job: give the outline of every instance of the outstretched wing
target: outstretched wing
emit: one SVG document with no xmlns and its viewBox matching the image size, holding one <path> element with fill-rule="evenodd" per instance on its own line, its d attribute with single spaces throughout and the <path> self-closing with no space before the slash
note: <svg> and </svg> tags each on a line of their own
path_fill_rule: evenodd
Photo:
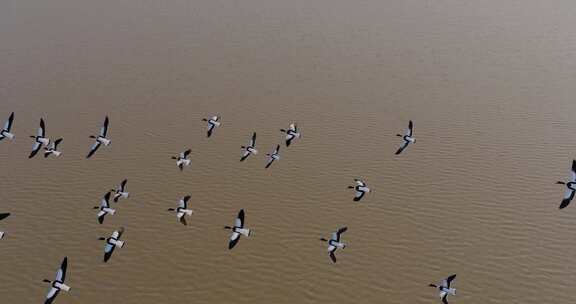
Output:
<svg viewBox="0 0 576 304">
<path fill-rule="evenodd" d="M 335 263 L 336 263 L 337 260 L 335 254 L 335 250 L 329 252 L 329 256 L 332 262 Z"/>
<path fill-rule="evenodd" d="M 67 257 L 65 257 L 62 262 L 61 265 L 56 274 L 55 280 L 58 281 L 63 282 L 65 281 L 67 266 Z"/>
<path fill-rule="evenodd" d="M 237 244 L 240 238 L 240 234 L 237 232 L 232 232 L 232 234 L 231 234 L 228 248 L 231 249 Z"/>
<path fill-rule="evenodd" d="M 58 294 L 60 290 L 56 288 L 52 287 L 51 288 L 48 293 L 45 300 L 44 304 L 49 304 L 53 303 L 54 300 Z"/>
<path fill-rule="evenodd" d="M 256 132 L 254 132 L 250 142 L 250 146 L 254 147 L 256 142 Z"/>
<path fill-rule="evenodd" d="M 108 115 L 107 117 L 106 115 L 105 120 L 100 132 L 100 136 L 105 137 L 106 137 L 108 129 L 109 121 Z"/>
<path fill-rule="evenodd" d="M 2 220 L 8 217 L 9 215 L 10 217 L 10 213 L 0 213 L 0 220 Z"/>
<path fill-rule="evenodd" d="M 41 143 L 36 141 L 37 142 L 34 142 L 31 153 L 30 152 L 29 158 L 33 158 L 38 152 L 40 149 L 42 145 Z"/>
<path fill-rule="evenodd" d="M 3 129 L 3 130 L 7 130 L 5 131 L 10 132 L 13 123 L 14 117 L 14 112 L 12 112 L 9 118 L 5 123 Z"/>
<path fill-rule="evenodd" d="M 242 156 L 241 157 L 240 161 L 243 161 L 248 158 L 248 157 L 251 153 L 246 148 L 243 152 Z"/>
<path fill-rule="evenodd" d="M 413 123 L 410 119 L 408 128 L 405 133 L 406 135 L 411 137 L 413 134 Z"/>
<path fill-rule="evenodd" d="M 38 130 L 37 135 L 41 137 L 45 137 L 45 124 L 43 118 L 41 118 L 40 125 L 39 129 Z"/>
<path fill-rule="evenodd" d="M 96 141 L 91 147 L 91 148 L 87 156 L 86 157 L 86 158 L 90 158 L 98 149 L 100 146 L 101 145 L 99 141 Z"/>
<path fill-rule="evenodd" d="M 244 226 L 244 222 L 245 214 L 243 209 L 241 209 L 238 214 L 237 218 L 235 220 L 235 226 L 241 228 L 245 227 Z"/>
<path fill-rule="evenodd" d="M 572 166 L 570 174 L 570 181 L 575 182 L 576 182 L 576 160 L 573 160 Z"/>
<path fill-rule="evenodd" d="M 451 282 L 456 278 L 456 274 L 454 274 L 445 279 L 445 283 L 447 288 L 450 288 Z"/>
<path fill-rule="evenodd" d="M 127 182 L 127 179 L 125 179 L 121 182 L 120 187 L 120 191 L 123 192 L 125 191 L 125 187 Z"/>
<path fill-rule="evenodd" d="M 343 227 L 339 229 L 338 229 L 336 233 L 336 241 L 340 241 L 341 234 L 347 231 L 348 228 L 347 227 Z"/>
<path fill-rule="evenodd" d="M 215 127 L 215 124 L 209 123 L 208 124 L 207 133 L 207 137 L 210 137 L 212 134 Z"/>
<path fill-rule="evenodd" d="M 192 196 L 188 195 L 184 197 L 179 201 L 179 207 L 185 209 L 187 209 L 187 203 L 191 197 Z"/>
<path fill-rule="evenodd" d="M 266 169 L 269 168 L 274 161 L 274 158 L 270 157 L 268 162 L 267 163 L 265 167 Z"/>
<path fill-rule="evenodd" d="M 402 145 L 400 147 L 396 152 L 395 154 L 398 155 L 409 145 L 409 142 L 408 141 L 404 141 Z"/>
<path fill-rule="evenodd" d="M 109 208 L 109 201 L 111 194 L 111 192 L 107 192 L 101 201 L 101 207 Z"/>
<path fill-rule="evenodd" d="M 57 150 L 57 147 L 63 139 L 64 138 L 60 138 L 56 140 L 53 143 L 53 149 L 56 150 Z"/>
<path fill-rule="evenodd" d="M 568 206 L 573 199 L 575 195 L 575 191 L 569 188 L 567 188 L 564 195 L 564 198 L 561 203 L 559 207 L 559 209 L 562 209 Z"/>
<path fill-rule="evenodd" d="M 182 158 L 186 158 L 190 155 L 191 151 L 191 149 L 188 149 L 181 154 Z"/>
<path fill-rule="evenodd" d="M 354 196 L 353 201 L 360 201 L 363 197 L 365 194 L 365 192 L 364 191 L 360 191 L 356 190 L 355 194 L 355 198 Z"/>
</svg>

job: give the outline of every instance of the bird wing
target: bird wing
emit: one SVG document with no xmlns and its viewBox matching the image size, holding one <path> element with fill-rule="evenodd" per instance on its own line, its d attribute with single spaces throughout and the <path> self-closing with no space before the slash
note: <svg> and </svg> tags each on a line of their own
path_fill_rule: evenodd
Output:
<svg viewBox="0 0 576 304">
<path fill-rule="evenodd" d="M 104 260 L 102 261 L 106 262 L 110 259 L 114 250 L 116 246 L 107 243 L 105 249 Z"/>
<path fill-rule="evenodd" d="M 109 201 L 111 193 L 109 192 L 107 192 L 105 196 L 102 198 L 101 202 L 101 206 L 107 208 L 109 208 Z"/>
<path fill-rule="evenodd" d="M 127 179 L 125 179 L 121 182 L 120 187 L 120 191 L 123 192 L 125 191 L 126 183 L 127 183 Z"/>
<path fill-rule="evenodd" d="M 90 158 L 98 149 L 100 146 L 101 145 L 99 141 L 96 141 L 91 147 L 91 148 L 87 156 L 86 157 L 86 158 Z"/>
<path fill-rule="evenodd" d="M 575 182 L 576 182 L 576 160 L 573 160 L 572 166 L 570 174 L 570 181 Z"/>
<path fill-rule="evenodd" d="M 255 146 L 256 138 L 256 132 L 254 132 L 250 142 L 250 146 L 254 147 Z"/>
<path fill-rule="evenodd" d="M 333 263 L 336 263 L 337 260 L 335 255 L 334 252 L 335 251 L 330 251 L 329 254 L 329 256 Z"/>
<path fill-rule="evenodd" d="M 108 241 L 106 241 L 106 244 L 104 250 L 105 254 L 111 253 L 115 246 L 115 245 L 108 243 Z"/>
<path fill-rule="evenodd" d="M 269 168 L 274 161 L 274 158 L 270 157 L 269 160 L 266 165 L 265 168 Z"/>
<path fill-rule="evenodd" d="M 53 303 L 54 300 L 58 294 L 60 290 L 52 286 L 48 293 L 45 300 L 44 304 L 49 304 Z"/>
<path fill-rule="evenodd" d="M 238 214 L 237 218 L 235 220 L 235 225 L 236 227 L 243 228 L 244 224 L 244 220 L 245 216 L 244 211 L 245 210 L 241 209 Z"/>
<path fill-rule="evenodd" d="M 105 120 L 103 126 L 101 128 L 100 132 L 100 136 L 105 137 L 106 137 L 108 129 L 109 121 L 108 115 L 107 117 L 106 115 Z"/>
<path fill-rule="evenodd" d="M 41 137 L 45 137 L 45 124 L 43 119 L 41 119 L 40 124 L 40 126 L 38 130 L 37 135 Z"/>
<path fill-rule="evenodd" d="M 67 257 L 65 257 L 62 262 L 61 265 L 56 274 L 55 280 L 57 281 L 64 282 L 66 276 L 67 264 Z"/>
<path fill-rule="evenodd" d="M 279 143 L 273 153 L 274 154 L 278 154 L 280 149 L 280 146 Z"/>
<path fill-rule="evenodd" d="M 395 154 L 397 155 L 401 153 L 409 144 L 409 142 L 408 141 L 404 141 L 402 145 L 400 147 L 396 152 Z"/>
<path fill-rule="evenodd" d="M 406 135 L 411 137 L 413 134 L 413 123 L 410 119 L 409 123 L 408 130 L 407 128 Z"/>
<path fill-rule="evenodd" d="M 348 228 L 347 227 L 343 227 L 339 229 L 338 230 L 336 233 L 337 239 L 335 240 L 339 242 L 340 241 L 340 237 L 342 233 L 346 232 Z"/>
<path fill-rule="evenodd" d="M 567 188 L 564 195 L 564 198 L 561 203 L 559 207 L 559 209 L 562 209 L 568 206 L 574 197 L 576 191 L 573 190 L 569 188 Z"/>
<path fill-rule="evenodd" d="M 184 208 L 182 209 L 187 209 L 187 203 L 191 197 L 192 196 L 188 195 L 186 196 L 179 201 L 179 207 Z"/>
<path fill-rule="evenodd" d="M 63 139 L 64 138 L 60 138 L 56 140 L 52 143 L 52 145 L 54 150 L 58 149 L 57 148 L 57 147 Z"/>
<path fill-rule="evenodd" d="M 106 214 L 108 213 L 104 211 L 100 211 L 98 214 L 98 220 L 99 224 L 103 224 L 104 219 Z"/>
<path fill-rule="evenodd" d="M 191 149 L 187 149 L 189 150 L 184 151 L 182 155 L 182 158 L 186 158 L 190 155 L 191 151 Z"/>
<path fill-rule="evenodd" d="M 448 294 L 448 293 L 442 291 L 441 293 L 440 291 L 440 297 L 442 301 L 443 304 L 448 304 L 447 298 Z"/>
<path fill-rule="evenodd" d="M 215 124 L 210 123 L 208 124 L 207 133 L 207 137 L 210 137 L 211 136 L 213 131 L 215 127 Z"/>
<path fill-rule="evenodd" d="M 12 112 L 9 118 L 5 123 L 3 129 L 4 130 L 5 130 L 9 132 L 11 128 L 13 122 L 14 116 L 14 112 Z"/>
<path fill-rule="evenodd" d="M 456 274 L 454 274 L 450 276 L 443 281 L 444 284 L 445 282 L 445 287 L 450 288 L 451 282 L 456 278 Z"/>
<path fill-rule="evenodd" d="M 240 233 L 236 232 L 233 232 L 230 237 L 229 245 L 229 249 L 232 249 L 238 242 L 240 238 Z"/>
<path fill-rule="evenodd" d="M 34 142 L 31 153 L 30 152 L 29 158 L 31 158 L 35 156 L 38 152 L 40 149 L 42 145 L 41 143 L 36 141 L 37 142 Z"/>
<path fill-rule="evenodd" d="M 294 123 L 291 123 L 289 126 L 289 130 L 296 132 L 294 131 L 296 131 L 296 127 Z"/>
<path fill-rule="evenodd" d="M 365 192 L 364 191 L 360 191 L 356 190 L 354 199 L 352 200 L 355 201 L 360 201 L 363 197 L 365 194 Z"/>
<path fill-rule="evenodd" d="M 9 213 L 1 213 L 0 216 L 0 220 L 2 220 L 6 218 L 11 214 Z"/>
<path fill-rule="evenodd" d="M 287 132 L 286 139 L 286 146 L 290 146 L 291 143 L 295 136 L 294 134 L 288 133 Z"/>
<path fill-rule="evenodd" d="M 243 161 L 252 153 L 246 149 L 243 152 L 243 153 L 241 157 L 240 161 Z"/>
</svg>

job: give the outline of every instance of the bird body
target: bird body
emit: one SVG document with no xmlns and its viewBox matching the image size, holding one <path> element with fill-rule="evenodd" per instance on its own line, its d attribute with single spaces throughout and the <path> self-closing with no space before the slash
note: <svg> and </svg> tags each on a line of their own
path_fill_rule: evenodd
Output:
<svg viewBox="0 0 576 304">
<path fill-rule="evenodd" d="M 286 130 L 284 129 L 280 129 L 280 131 L 286 134 L 285 141 L 286 139 L 286 146 L 288 147 L 294 139 L 297 139 L 301 137 L 301 133 L 298 130 L 298 128 L 296 124 L 294 123 L 292 123 L 288 126 L 290 127 Z"/>
<path fill-rule="evenodd" d="M 327 251 L 328 249 L 329 256 L 332 262 L 336 263 L 337 259 L 336 258 L 335 253 L 337 249 L 344 249 L 347 245 L 339 240 L 341 240 L 341 234 L 347 231 L 348 227 L 343 227 L 336 230 L 338 231 L 333 232 L 330 239 L 321 238 L 320 240 L 326 242 L 327 242 L 328 246 Z"/>
<path fill-rule="evenodd" d="M 71 287 L 65 284 L 66 273 L 67 269 L 67 257 L 65 257 L 62 262 L 61 265 L 56 274 L 55 280 L 51 281 L 51 280 L 44 279 L 43 281 L 52 285 L 46 297 L 45 304 L 51 304 L 59 293 L 61 290 L 66 292 L 70 291 Z"/>
<path fill-rule="evenodd" d="M 90 158 L 98 149 L 101 145 L 108 146 L 111 142 L 111 140 L 106 137 L 107 135 L 108 128 L 109 124 L 109 120 L 108 116 L 106 116 L 102 127 L 101 128 L 100 133 L 96 136 L 92 135 L 89 137 L 95 139 L 95 141 L 90 150 L 86 158 Z"/>
<path fill-rule="evenodd" d="M 244 222 L 245 214 L 243 209 L 241 209 L 238 214 L 237 219 L 236 217 L 234 226 L 225 226 L 224 229 L 228 229 L 232 231 L 229 241 L 229 247 L 227 248 L 231 249 L 236 246 L 239 240 L 241 235 L 245 235 L 243 236 L 248 237 L 251 235 L 251 230 L 244 227 Z"/>
<path fill-rule="evenodd" d="M 255 147 L 256 141 L 256 132 L 254 132 L 248 146 L 241 146 L 242 150 L 243 148 L 242 156 L 240 160 L 240 161 L 244 161 L 249 156 L 252 154 L 256 155 L 257 153 L 258 155 L 258 151 Z"/>
</svg>

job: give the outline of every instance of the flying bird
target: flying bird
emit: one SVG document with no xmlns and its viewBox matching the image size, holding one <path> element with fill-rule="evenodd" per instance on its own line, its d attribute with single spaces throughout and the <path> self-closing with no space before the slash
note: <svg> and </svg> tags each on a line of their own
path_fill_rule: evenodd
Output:
<svg viewBox="0 0 576 304">
<path fill-rule="evenodd" d="M 400 154 L 403 150 L 407 148 L 409 144 L 414 143 L 415 143 L 415 139 L 413 136 L 413 123 L 410 119 L 409 124 L 409 126 L 405 133 L 405 135 L 397 134 L 397 136 L 402 137 L 403 141 L 403 142 L 399 149 L 395 152 L 396 155 Z"/>
<path fill-rule="evenodd" d="M 232 230 L 232 234 L 230 235 L 229 244 L 228 248 L 231 249 L 237 244 L 239 240 L 241 235 L 243 235 L 247 237 L 249 237 L 251 233 L 251 229 L 244 228 L 244 220 L 245 216 L 244 211 L 245 210 L 241 209 L 238 214 L 237 218 L 235 220 L 234 226 L 225 226 L 224 229 L 227 229 Z"/>
<path fill-rule="evenodd" d="M 0 213 L 0 220 L 2 220 L 8 217 L 9 215 L 10 217 L 10 213 Z M 0 239 L 2 239 L 4 237 L 5 233 L 6 232 L 0 231 Z"/>
<path fill-rule="evenodd" d="M 119 227 L 121 228 L 113 232 L 111 236 L 107 238 L 105 237 L 100 237 L 99 240 L 103 240 L 106 241 L 105 247 L 104 250 L 104 257 L 103 261 L 106 263 L 111 257 L 116 247 L 121 248 L 125 245 L 125 242 L 120 240 L 120 238 L 124 232 L 124 227 Z"/>
<path fill-rule="evenodd" d="M 51 143 L 49 146 L 44 148 L 45 149 L 44 156 L 45 158 L 52 154 L 53 155 L 57 157 L 59 157 L 60 156 L 62 152 L 57 150 L 58 145 L 62 142 L 62 140 L 64 139 L 60 138 Z"/>
<path fill-rule="evenodd" d="M 12 112 L 8 119 L 5 123 L 2 129 L 1 131 L 0 129 L 0 141 L 4 139 L 5 137 L 11 140 L 16 136 L 12 133 L 10 133 L 12 126 L 14 118 L 14 112 Z"/>
<path fill-rule="evenodd" d="M 114 215 L 116 211 L 115 209 L 110 208 L 109 201 L 111 194 L 111 192 L 107 192 L 103 198 L 102 198 L 100 206 L 95 206 L 94 209 L 98 209 L 100 210 L 97 215 L 99 224 L 102 224 L 106 215 L 109 214 Z"/>
<path fill-rule="evenodd" d="M 450 287 L 451 283 L 455 278 L 457 274 L 453 274 L 438 284 L 440 285 L 433 284 L 429 284 L 430 287 L 438 288 L 439 292 L 439 296 L 444 304 L 448 304 L 447 297 L 449 295 L 455 295 L 456 293 L 456 289 Z"/>
<path fill-rule="evenodd" d="M 70 286 L 64 284 L 66 276 L 67 266 L 67 257 L 65 257 L 62 262 L 60 267 L 57 272 L 54 281 L 44 279 L 43 282 L 50 283 L 51 287 L 46 297 L 44 304 L 51 304 L 54 300 L 61 290 L 67 292 L 71 290 Z"/>
<path fill-rule="evenodd" d="M 343 228 L 339 228 L 336 232 L 333 232 L 331 237 L 329 240 L 324 238 L 320 238 L 320 240 L 328 243 L 328 250 L 329 256 L 332 262 L 336 264 L 336 258 L 335 253 L 338 248 L 344 249 L 347 245 L 339 240 L 341 239 L 341 234 L 347 231 L 347 227 L 341 227 Z"/>
<path fill-rule="evenodd" d="M 108 116 L 106 116 L 105 119 L 103 126 L 101 128 L 99 135 L 96 136 L 92 135 L 88 137 L 95 139 L 96 140 L 94 144 L 92 145 L 90 150 L 86 158 L 89 158 L 97 151 L 101 144 L 103 144 L 107 147 L 111 142 L 111 140 L 106 137 L 108 132 L 109 120 Z"/>
<path fill-rule="evenodd" d="M 177 219 L 184 225 L 188 225 L 185 218 L 186 214 L 187 216 L 191 216 L 194 210 L 188 209 L 188 202 L 191 197 L 192 196 L 188 195 L 180 199 L 179 203 L 177 208 L 169 208 L 168 211 L 172 211 L 176 212 Z"/>
<path fill-rule="evenodd" d="M 128 198 L 129 196 L 129 192 L 126 191 L 126 187 L 127 179 L 124 179 L 121 183 L 117 189 L 111 189 L 111 190 L 114 194 L 113 200 L 115 201 L 113 202 L 118 202 L 119 198 Z"/>
<path fill-rule="evenodd" d="M 265 167 L 265 168 L 269 168 L 274 161 L 280 159 L 279 153 L 280 145 L 277 145 L 277 146 L 273 152 L 272 154 L 266 154 L 269 158 L 269 159 Z"/>
<path fill-rule="evenodd" d="M 284 129 L 280 129 L 280 131 L 286 134 L 286 146 L 288 147 L 294 139 L 299 138 L 301 137 L 301 133 L 298 130 L 298 128 L 296 124 L 292 123 L 288 126 L 290 127 L 286 130 Z"/>
<path fill-rule="evenodd" d="M 180 153 L 177 157 L 173 156 L 171 158 L 175 160 L 176 160 L 176 164 L 178 168 L 182 171 L 184 166 L 189 166 L 191 162 L 191 161 L 188 157 L 191 152 L 191 149 L 189 149 L 185 151 Z"/>
<path fill-rule="evenodd" d="M 566 186 L 564 197 L 558 209 L 562 209 L 568 206 L 573 199 L 575 195 L 576 189 L 576 160 L 573 160 L 572 167 L 570 173 L 569 181 L 568 182 L 558 181 L 557 184 L 562 184 Z"/>
<path fill-rule="evenodd" d="M 348 186 L 349 189 L 355 189 L 356 193 L 355 194 L 354 201 L 360 201 L 366 193 L 372 192 L 371 191 L 371 189 L 367 187 L 365 182 L 359 179 L 356 179 L 354 180 L 356 184 L 355 186 Z"/>
<path fill-rule="evenodd" d="M 220 120 L 220 116 L 214 116 L 208 119 L 205 118 L 203 119 L 202 120 L 208 123 L 207 132 L 207 137 L 211 137 L 212 134 L 215 128 L 220 126 L 221 124 Z"/>
<path fill-rule="evenodd" d="M 244 161 L 246 158 L 252 154 L 256 154 L 259 152 L 255 149 L 256 137 L 256 132 L 254 132 L 248 146 L 241 146 L 242 150 L 243 148 L 243 153 L 241 158 L 240 161 Z"/>
<path fill-rule="evenodd" d="M 45 130 L 45 124 L 43 119 L 41 117 L 40 123 L 40 127 L 38 128 L 37 135 L 31 135 L 30 137 L 35 139 L 35 141 L 32 148 L 32 152 L 30 153 L 29 158 L 31 158 L 35 156 L 41 148 L 44 145 L 48 146 L 49 142 L 50 144 L 50 139 L 46 137 L 45 136 L 46 131 Z"/>
</svg>

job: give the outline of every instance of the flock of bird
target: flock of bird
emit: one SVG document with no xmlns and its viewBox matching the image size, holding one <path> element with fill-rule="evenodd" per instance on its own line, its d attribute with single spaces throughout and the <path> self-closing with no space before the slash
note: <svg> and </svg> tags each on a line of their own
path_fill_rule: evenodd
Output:
<svg viewBox="0 0 576 304">
<path fill-rule="evenodd" d="M 29 158 L 33 158 L 44 146 L 44 156 L 60 156 L 62 152 L 58 150 L 58 146 L 64 139 L 60 138 L 52 141 L 46 134 L 45 121 L 41 119 L 37 134 L 30 136 L 34 141 Z M 124 179 L 116 189 L 112 189 L 104 195 L 99 206 L 93 207 L 98 210 L 97 217 L 98 223 L 103 224 L 106 215 L 114 215 L 117 211 L 110 206 L 110 200 L 117 202 L 121 199 L 129 199 L 130 193 L 126 191 L 127 179 Z M 68 259 L 66 256 L 57 271 L 54 280 L 45 279 L 44 282 L 49 283 L 50 289 L 46 297 L 45 304 L 52 303 L 60 291 L 68 291 L 72 288 L 65 284 Z M 236 216 L 233 226 L 223 226 L 231 232 L 228 243 L 228 248 L 232 249 L 236 246 L 242 236 L 249 237 L 252 231 L 245 227 L 245 212 L 242 208 Z M 346 244 L 342 240 L 342 234 L 347 231 L 348 227 L 341 227 L 332 233 L 329 239 L 323 237 L 319 239 L 327 244 L 328 256 L 332 262 L 336 263 L 337 259 L 335 254 L 337 250 L 346 248 Z M 108 262 L 116 248 L 122 248 L 126 242 L 120 240 L 124 231 L 122 227 L 113 232 L 109 237 L 100 237 L 99 240 L 105 241 L 103 262 Z M 568 182 L 560 181 L 556 183 L 565 185 L 566 189 L 564 197 L 559 208 L 562 209 L 568 206 L 576 194 L 576 160 L 574 160 L 572 166 Z M 107 137 L 110 118 L 106 117 L 98 135 L 90 135 L 95 141 L 85 158 L 91 158 L 101 145 L 108 146 L 112 141 Z M 191 196 L 187 195 L 179 200 L 176 208 L 170 208 L 166 211 L 174 212 L 178 221 L 187 226 L 186 218 L 191 216 L 194 212 L 187 206 Z M 450 286 L 457 275 L 454 274 L 441 281 L 438 285 L 433 284 L 428 285 L 437 289 L 442 303 L 447 304 L 447 295 L 455 295 L 456 290 Z M 413 122 L 409 121 L 408 127 L 404 134 L 396 134 L 402 138 L 402 142 L 395 154 L 400 154 L 411 144 L 415 143 Z M 355 184 L 347 187 L 355 190 L 353 201 L 359 202 L 364 196 L 372 191 L 362 179 L 354 179 Z M 286 129 L 279 130 L 285 134 L 285 143 L 288 148 L 293 141 L 302 137 L 297 125 L 293 123 Z M 242 152 L 240 161 L 245 161 L 249 156 L 258 154 L 256 147 L 256 133 L 254 132 L 247 146 L 241 146 Z M 12 141 L 15 137 L 11 130 L 14 122 L 14 113 L 11 114 L 0 131 L 0 141 L 6 138 Z M 192 150 L 188 149 L 171 158 L 176 161 L 176 166 L 181 170 L 192 163 L 189 157 Z M 207 137 L 211 137 L 217 127 L 221 127 L 220 116 L 214 116 L 202 120 L 207 122 Z M 270 154 L 266 154 L 268 159 L 265 168 L 269 168 L 273 162 L 279 160 L 280 143 Z M 0 213 L 0 220 L 7 218 L 11 213 Z M 0 240 L 6 234 L 0 230 Z"/>
</svg>

